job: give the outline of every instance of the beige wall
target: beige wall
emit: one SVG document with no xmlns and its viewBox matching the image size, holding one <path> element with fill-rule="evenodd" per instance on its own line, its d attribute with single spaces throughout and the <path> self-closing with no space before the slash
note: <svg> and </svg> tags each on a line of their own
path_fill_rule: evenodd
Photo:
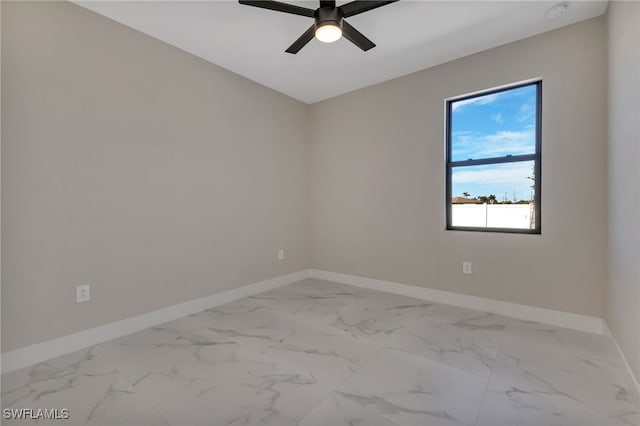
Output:
<svg viewBox="0 0 640 426">
<path fill-rule="evenodd" d="M 602 17 L 490 50 L 310 106 L 312 263 L 317 268 L 601 317 L 605 275 L 606 207 L 606 41 L 604 21 Z M 543 77 L 542 236 L 445 231 L 444 196 L 444 98 L 538 77 Z M 473 261 L 473 276 L 462 275 L 461 261 Z"/>
<path fill-rule="evenodd" d="M 640 2 L 616 2 L 609 3 L 607 17 L 609 80 L 608 78 L 609 100 L 608 200 L 609 210 L 608 272 L 606 291 L 605 319 L 617 340 L 637 378 L 640 378 L 640 178 L 638 167 L 640 159 Z"/>
<path fill-rule="evenodd" d="M 6 351 L 206 295 L 309 267 L 307 228 L 307 106 L 151 38 L 70 3 L 2 3 L 2 304 L 2 347 Z M 75 286 L 92 284 L 92 301 L 75 304 Z M 286 249 L 286 260 L 277 262 L 277 249 Z"/>
<path fill-rule="evenodd" d="M 2 3 L 2 258 L 2 344 L 5 351 L 311 266 L 324 269 L 601 317 L 605 278 L 606 216 L 606 25 L 603 17 L 504 46 L 310 106 L 305 105 L 70 3 Z M 444 231 L 444 98 L 536 77 L 543 77 L 543 145 L 542 236 Z M 92 302 L 75 304 L 75 285 L 92 284 Z M 473 276 L 462 275 L 461 260 L 473 260 Z M 287 251 L 285 262 L 275 260 L 279 247 Z"/>
</svg>

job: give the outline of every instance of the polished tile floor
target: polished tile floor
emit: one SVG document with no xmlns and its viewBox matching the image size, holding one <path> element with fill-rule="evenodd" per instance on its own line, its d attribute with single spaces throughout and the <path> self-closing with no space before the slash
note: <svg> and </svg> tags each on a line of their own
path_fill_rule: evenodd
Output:
<svg viewBox="0 0 640 426">
<path fill-rule="evenodd" d="M 605 337 L 329 282 L 309 279 L 149 329 L 3 376 L 2 401 L 5 408 L 68 408 L 70 420 L 49 422 L 58 425 L 250 425 L 299 426 L 375 425 L 580 426 L 640 425 L 636 399 L 625 386 L 625 371 L 611 341 Z M 22 420 L 2 424 L 30 424 Z"/>
</svg>

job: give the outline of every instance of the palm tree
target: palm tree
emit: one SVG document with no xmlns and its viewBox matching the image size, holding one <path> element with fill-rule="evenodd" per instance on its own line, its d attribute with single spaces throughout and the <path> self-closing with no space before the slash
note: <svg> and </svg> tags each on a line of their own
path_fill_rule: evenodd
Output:
<svg viewBox="0 0 640 426">
<path fill-rule="evenodd" d="M 533 202 L 535 198 L 535 166 L 533 166 L 532 169 L 531 176 L 527 176 L 527 180 L 528 179 L 532 181 L 532 185 L 530 186 L 531 190 L 531 201 Z"/>
</svg>

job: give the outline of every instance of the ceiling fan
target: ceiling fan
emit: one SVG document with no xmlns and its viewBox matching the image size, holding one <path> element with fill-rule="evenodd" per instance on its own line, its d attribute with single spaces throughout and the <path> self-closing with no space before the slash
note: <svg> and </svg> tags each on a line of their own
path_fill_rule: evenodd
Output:
<svg viewBox="0 0 640 426">
<path fill-rule="evenodd" d="M 375 46 L 375 44 L 343 19 L 398 1 L 399 0 L 381 1 L 352 1 L 341 6 L 336 6 L 336 0 L 320 0 L 320 7 L 315 10 L 303 7 L 270 0 L 257 1 L 249 0 L 239 0 L 240 4 L 252 6 L 292 14 L 314 18 L 314 24 L 297 39 L 286 51 L 287 53 L 296 54 L 315 36 L 319 40 L 326 43 L 335 42 L 343 36 L 364 51 L 367 51 Z"/>
</svg>

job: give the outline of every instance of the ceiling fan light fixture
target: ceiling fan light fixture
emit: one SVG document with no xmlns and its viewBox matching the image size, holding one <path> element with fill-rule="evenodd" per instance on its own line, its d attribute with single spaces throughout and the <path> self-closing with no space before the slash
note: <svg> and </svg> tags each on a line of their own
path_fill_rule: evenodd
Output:
<svg viewBox="0 0 640 426">
<path fill-rule="evenodd" d="M 291 14 L 307 17 L 314 19 L 314 23 L 284 51 L 290 54 L 296 54 L 315 37 L 321 42 L 330 43 L 337 41 L 343 36 L 349 41 L 365 52 L 377 46 L 344 19 L 399 1 L 397 0 L 380 0 L 376 1 L 364 0 L 354 0 L 340 6 L 336 6 L 336 0 L 319 0 L 319 8 L 315 9 L 308 8 L 273 0 L 238 0 L 240 4 Z"/>
<path fill-rule="evenodd" d="M 342 37 L 342 29 L 334 22 L 328 22 L 324 24 L 317 27 L 315 33 L 315 37 L 320 41 L 326 43 L 330 43 L 334 42 L 338 40 Z"/>
</svg>

